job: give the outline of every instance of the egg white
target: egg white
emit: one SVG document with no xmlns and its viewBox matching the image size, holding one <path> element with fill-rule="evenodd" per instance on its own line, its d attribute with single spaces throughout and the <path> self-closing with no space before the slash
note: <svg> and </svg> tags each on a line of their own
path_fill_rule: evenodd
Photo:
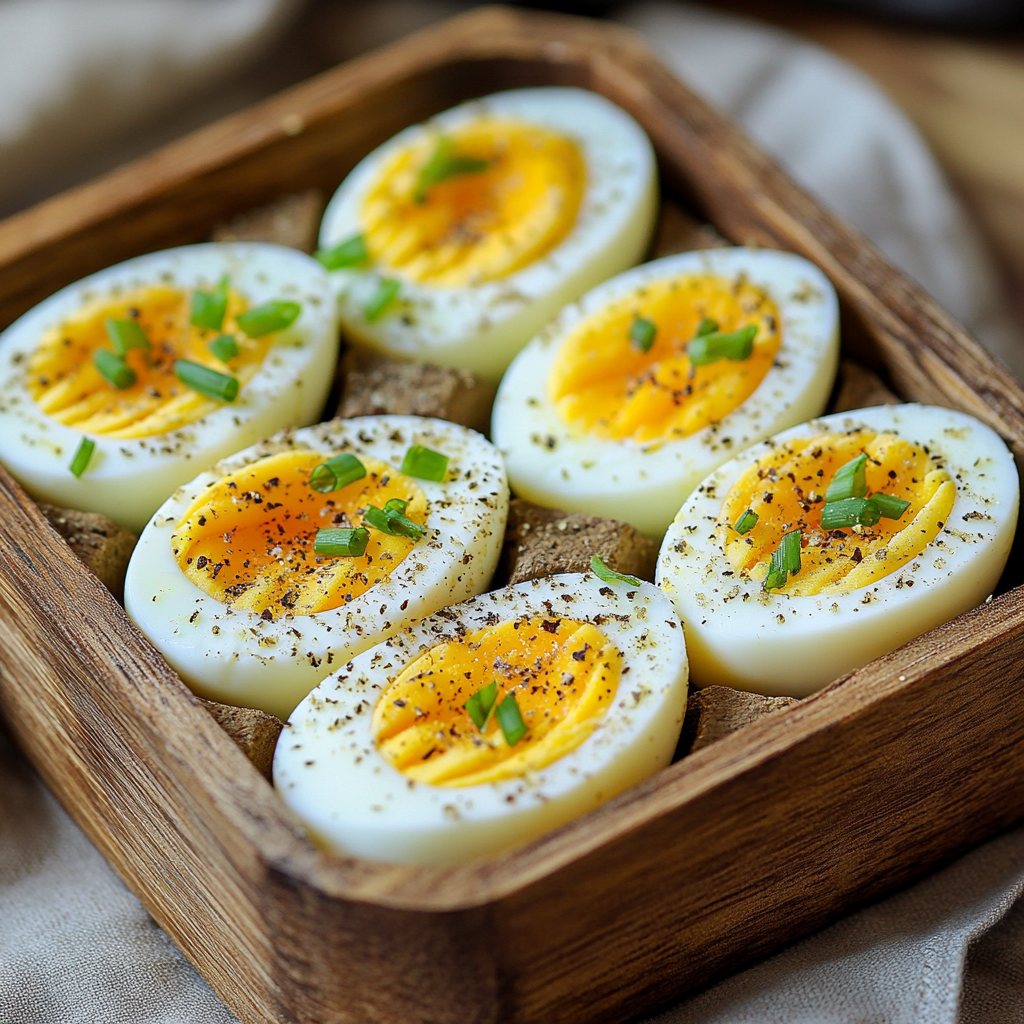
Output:
<svg viewBox="0 0 1024 1024">
<path fill-rule="evenodd" d="M 319 841 L 345 854 L 404 863 L 456 864 L 528 841 L 599 805 L 670 763 L 681 728 L 687 698 L 687 663 L 682 631 L 670 603 L 654 585 L 605 584 L 591 574 L 569 574 L 542 579 L 482 595 L 424 620 L 360 655 L 326 679 L 295 710 L 277 745 L 273 777 L 280 795 Z M 428 648 L 484 626 L 525 616 L 560 616 L 594 622 L 623 653 L 623 673 L 616 698 L 588 739 L 544 769 L 505 781 L 465 787 L 444 787 L 412 782 L 377 752 L 370 721 L 379 694 L 404 666 Z"/>
<path fill-rule="evenodd" d="M 477 432 L 445 421 L 408 416 L 377 416 L 330 422 L 276 436 L 224 460 L 174 492 L 148 524 L 131 558 L 125 584 L 125 610 L 196 694 L 225 703 L 260 708 L 283 719 L 320 679 L 355 655 L 421 617 L 485 589 L 500 555 L 508 504 L 508 491 L 503 465 L 497 451 Z M 411 444 L 420 444 L 444 453 L 451 459 L 445 481 L 415 480 L 428 499 L 427 533 L 389 576 L 346 605 L 316 614 L 281 616 L 268 622 L 252 611 L 231 608 L 199 589 L 181 570 L 171 549 L 171 533 L 200 493 L 221 477 L 267 456 L 292 449 L 329 453 L 346 451 L 379 459 L 397 468 Z"/>
<path fill-rule="evenodd" d="M 424 124 L 409 127 L 365 157 L 342 183 L 327 207 L 320 232 L 320 246 L 326 250 L 362 232 L 360 214 L 365 196 L 394 155 L 429 134 L 452 130 L 483 117 L 511 118 L 545 127 L 571 138 L 580 147 L 586 166 L 586 187 L 576 223 L 565 239 L 544 257 L 501 279 L 466 287 L 440 287 L 407 280 L 386 268 L 335 270 L 341 320 L 348 337 L 388 354 L 468 369 L 496 382 L 514 355 L 561 307 L 597 283 L 630 266 L 642 257 L 653 232 L 657 201 L 657 174 L 653 149 L 643 129 L 626 112 L 596 93 L 572 87 L 541 87 L 497 93 L 450 109 Z M 368 323 L 363 312 L 383 276 L 401 279 L 400 302 L 376 323 Z"/>
<path fill-rule="evenodd" d="M 770 695 L 804 697 L 837 678 L 982 602 L 997 584 L 1014 538 L 1019 502 L 1018 475 L 1010 452 L 995 432 L 971 417 L 948 409 L 910 404 L 878 407 L 828 416 L 796 427 L 751 448 L 710 474 L 684 504 L 663 540 L 656 580 L 671 598 L 684 623 L 694 682 L 698 685 L 721 684 Z M 777 443 L 827 432 L 863 428 L 895 434 L 938 455 L 958 487 L 952 510 L 937 538 L 910 563 L 873 584 L 846 593 L 803 596 L 763 592 L 758 581 L 734 572 L 714 533 L 724 497 L 743 472 Z"/>
<path fill-rule="evenodd" d="M 750 444 L 820 413 L 828 401 L 838 362 L 838 302 L 831 284 L 816 266 L 792 253 L 742 248 L 725 248 L 672 255 L 634 268 L 598 286 L 565 310 L 515 358 L 501 382 L 493 410 L 492 437 L 505 457 L 513 492 L 538 504 L 624 520 L 650 536 L 660 539 L 684 499 L 708 472 Z M 782 341 L 775 362 L 752 395 L 720 421 L 683 438 L 661 442 L 603 439 L 574 429 L 562 420 L 548 393 L 548 380 L 558 352 L 578 325 L 612 302 L 654 282 L 681 275 L 710 274 L 730 278 L 742 273 L 768 293 L 779 309 Z"/>
<path fill-rule="evenodd" d="M 325 272 L 315 260 L 296 250 L 260 243 L 212 243 L 186 246 L 140 256 L 84 278 L 40 303 L 0 334 L 0 460 L 33 497 L 80 510 L 101 513 L 137 532 L 174 489 L 220 458 L 289 425 L 301 426 L 317 420 L 329 390 L 337 357 L 338 332 L 333 293 Z M 95 450 L 84 474 L 77 480 L 68 467 L 85 434 L 44 414 L 27 390 L 27 365 L 45 332 L 93 301 L 140 287 L 163 284 L 184 289 L 212 288 L 225 273 L 252 308 L 272 299 L 299 301 L 303 310 L 295 322 L 276 336 L 260 368 L 232 402 L 179 429 L 135 440 L 94 435 Z"/>
</svg>

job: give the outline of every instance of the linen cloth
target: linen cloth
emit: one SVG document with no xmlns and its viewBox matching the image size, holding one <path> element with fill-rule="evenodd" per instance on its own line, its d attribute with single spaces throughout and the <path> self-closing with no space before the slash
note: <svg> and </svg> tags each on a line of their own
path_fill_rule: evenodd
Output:
<svg viewBox="0 0 1024 1024">
<path fill-rule="evenodd" d="M 688 5 L 640 4 L 624 11 L 623 20 L 645 32 L 675 70 L 703 95 L 731 112 L 806 187 L 847 218 L 936 296 L 1018 374 L 1024 375 L 1019 336 L 1002 306 L 986 254 L 916 131 L 873 84 L 841 61 L 793 37 L 751 22 Z M 648 1020 L 652 1024 L 733 1024 L 782 1021 L 822 1024 L 973 1024 L 1024 1018 L 1024 828 L 991 842 L 909 889 L 856 914 Z M 222 1024 L 234 1020 L 0 733 L 0 1022 L 7 1024 Z M 0 0 L 0 203 L 41 168 L 82 145 L 88 120 L 111 139 L 193 87 L 251 59 L 287 18 L 291 0 Z M 186 28 L 209 13 L 216 28 L 197 37 Z M 392 4 L 380 3 L 382 19 Z"/>
</svg>

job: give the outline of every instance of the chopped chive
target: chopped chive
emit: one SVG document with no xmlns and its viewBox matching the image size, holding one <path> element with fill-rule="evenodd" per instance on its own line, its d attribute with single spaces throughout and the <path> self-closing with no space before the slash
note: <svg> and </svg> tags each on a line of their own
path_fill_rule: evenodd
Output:
<svg viewBox="0 0 1024 1024">
<path fill-rule="evenodd" d="M 285 329 L 295 322 L 301 312 L 301 305 L 295 301 L 271 300 L 236 317 L 236 324 L 249 338 L 256 338 Z"/>
<path fill-rule="evenodd" d="M 95 447 L 95 443 L 91 438 L 83 437 L 79 444 L 74 456 L 69 466 L 70 472 L 77 478 L 81 478 L 89 464 L 93 455 Z"/>
<path fill-rule="evenodd" d="M 342 488 L 353 482 L 366 477 L 366 470 L 364 464 L 354 455 L 350 453 L 341 453 L 314 468 L 311 474 L 309 483 L 312 488 L 318 492 L 325 493 Z"/>
<path fill-rule="evenodd" d="M 524 722 L 514 693 L 510 693 L 496 709 L 496 718 L 508 745 L 512 747 L 528 733 L 528 728 Z"/>
<path fill-rule="evenodd" d="M 105 349 L 97 349 L 94 354 L 94 364 L 102 376 L 114 387 L 121 390 L 127 389 L 135 384 L 137 378 L 134 370 L 126 364 L 123 358 Z"/>
<path fill-rule="evenodd" d="M 718 332 L 719 328 L 718 322 L 713 319 L 708 317 L 703 317 L 696 331 L 696 337 L 701 337 Z"/>
<path fill-rule="evenodd" d="M 785 585 L 789 575 L 799 572 L 801 565 L 801 547 L 802 531 L 798 529 L 785 534 L 780 543 L 772 555 L 768 573 L 765 578 L 763 586 L 766 591 L 780 588 Z"/>
<path fill-rule="evenodd" d="M 389 500 L 385 503 L 384 510 L 386 512 L 396 512 L 404 514 L 408 501 L 402 499 L 394 498 Z"/>
<path fill-rule="evenodd" d="M 314 552 L 317 556 L 332 557 L 354 556 L 358 557 L 364 554 L 369 538 L 369 531 L 361 526 L 354 528 L 327 528 L 318 530 L 314 542 Z"/>
<path fill-rule="evenodd" d="M 364 314 L 366 321 L 372 323 L 378 320 L 396 297 L 400 288 L 400 281 L 393 279 L 384 278 L 380 280 L 375 291 L 364 308 Z"/>
<path fill-rule="evenodd" d="M 749 357 L 753 349 L 753 342 L 758 326 L 751 324 L 730 333 L 721 333 L 716 331 L 697 336 L 688 343 L 688 355 L 693 366 L 703 366 L 725 359 L 733 361 L 742 361 Z"/>
<path fill-rule="evenodd" d="M 405 454 L 401 467 L 402 473 L 416 478 L 439 482 L 444 480 L 449 460 L 448 456 L 418 444 L 410 447 Z"/>
<path fill-rule="evenodd" d="M 895 520 L 899 520 L 910 505 L 910 502 L 887 494 L 873 494 L 870 499 L 877 507 L 881 517 Z"/>
<path fill-rule="evenodd" d="M 211 398 L 225 402 L 232 402 L 238 396 L 239 384 L 235 377 L 221 373 L 206 366 L 192 361 L 178 359 L 174 365 L 174 373 L 190 389 Z"/>
<path fill-rule="evenodd" d="M 239 355 L 239 349 L 237 343 L 232 335 L 222 334 L 209 343 L 208 348 L 211 353 L 221 362 L 226 363 Z"/>
<path fill-rule="evenodd" d="M 227 308 L 229 279 L 226 274 L 220 280 L 216 288 L 213 292 L 198 290 L 194 291 L 192 297 L 190 319 L 191 324 L 200 328 L 220 331 Z"/>
<path fill-rule="evenodd" d="M 625 583 L 637 586 L 641 585 L 641 580 L 634 576 L 620 573 L 608 567 L 600 556 L 594 554 L 591 559 L 591 569 L 602 581 L 610 583 L 614 582 Z"/>
<path fill-rule="evenodd" d="M 447 136 L 440 136 L 432 155 L 420 170 L 413 194 L 414 201 L 418 204 L 425 204 L 430 187 L 454 176 L 481 173 L 489 167 L 489 161 L 482 159 L 455 154 L 455 142 Z"/>
<path fill-rule="evenodd" d="M 478 729 L 482 733 L 486 732 L 487 727 L 494 712 L 498 693 L 498 683 L 496 679 L 471 696 L 463 706 Z"/>
<path fill-rule="evenodd" d="M 132 319 L 122 319 L 106 318 L 105 325 L 107 333 L 114 347 L 115 353 L 122 358 L 130 349 L 150 350 L 150 342 L 145 332 L 139 323 Z"/>
<path fill-rule="evenodd" d="M 369 260 L 369 255 L 364 235 L 358 234 L 353 237 L 328 250 L 317 250 L 315 257 L 327 270 L 332 271 L 366 264 Z"/>
<path fill-rule="evenodd" d="M 749 532 L 758 521 L 759 516 L 749 508 L 743 512 L 734 525 L 734 529 L 739 535 L 744 535 Z"/>
<path fill-rule="evenodd" d="M 852 497 L 833 502 L 827 502 L 822 509 L 821 520 L 821 528 L 825 530 L 848 528 L 856 525 L 873 526 L 880 520 L 880 510 L 874 499 L 868 499 L 860 497 Z"/>
<path fill-rule="evenodd" d="M 865 468 L 867 460 L 867 453 L 863 453 L 844 465 L 837 470 L 826 492 L 825 499 L 827 504 L 850 498 L 864 498 L 867 490 L 866 483 Z"/>
<path fill-rule="evenodd" d="M 363 521 L 375 529 L 393 536 L 399 535 L 414 539 L 418 539 L 427 533 L 425 529 L 407 518 L 404 514 L 404 508 L 401 512 L 395 507 L 381 509 L 369 504 L 365 510 L 363 516 Z M 388 505 L 401 499 L 392 499 Z"/>
<path fill-rule="evenodd" d="M 633 346 L 643 353 L 647 353 L 653 345 L 656 334 L 656 326 L 652 320 L 637 316 L 634 320 L 629 330 L 629 337 Z"/>
</svg>

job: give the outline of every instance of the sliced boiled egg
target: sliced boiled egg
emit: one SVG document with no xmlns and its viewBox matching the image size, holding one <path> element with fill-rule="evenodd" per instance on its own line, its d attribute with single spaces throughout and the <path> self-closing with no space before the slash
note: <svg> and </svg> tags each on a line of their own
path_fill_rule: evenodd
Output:
<svg viewBox="0 0 1024 1024">
<path fill-rule="evenodd" d="M 338 346 L 337 319 L 330 283 L 320 264 L 300 252 L 272 245 L 237 243 L 188 246 L 138 257 L 83 279 L 45 300 L 0 334 L 0 460 L 32 495 L 61 505 L 103 514 L 137 532 L 174 489 L 218 459 L 288 425 L 304 425 L 317 419 L 331 382 Z"/>
<path fill-rule="evenodd" d="M 197 694 L 225 703 L 260 708 L 283 719 L 320 679 L 357 654 L 419 618 L 485 589 L 494 570 L 503 538 L 508 499 L 505 472 L 498 452 L 479 433 L 448 422 L 405 416 L 382 416 L 333 421 L 264 441 L 221 462 L 178 490 L 159 510 L 141 536 L 126 573 L 125 606 L 130 616 Z"/>
<path fill-rule="evenodd" d="M 793 253 L 737 248 L 684 253 L 644 264 L 602 284 L 567 309 L 517 356 L 500 384 L 493 415 L 492 436 L 505 457 L 514 492 L 541 505 L 621 519 L 654 537 L 661 537 L 685 497 L 710 470 L 750 444 L 823 411 L 831 389 L 838 358 L 838 308 L 834 290 L 818 268 Z"/>
<path fill-rule="evenodd" d="M 496 382 L 514 354 L 567 302 L 640 259 L 651 237 L 656 209 L 656 166 L 652 148 L 643 130 L 626 112 L 597 94 L 576 88 L 548 87 L 507 91 L 462 105 L 398 134 L 359 163 L 331 199 L 322 222 L 320 258 L 336 274 L 342 324 L 350 339 L 392 355 L 467 368 Z"/>
<path fill-rule="evenodd" d="M 994 589 L 1007 559 L 1018 519 L 1019 479 L 1010 451 L 991 429 L 967 415 L 938 407 L 899 404 L 832 415 L 794 428 L 745 451 L 709 475 L 684 504 L 665 537 L 656 575 L 684 622 L 694 681 L 699 685 L 722 684 L 763 693 L 801 697 L 983 601 Z"/>
<path fill-rule="evenodd" d="M 320 842 L 347 855 L 410 863 L 455 864 L 525 842 L 602 803 L 670 763 L 681 727 L 687 696 L 687 663 L 682 631 L 670 603 L 655 586 L 622 579 L 608 583 L 588 573 L 544 578 L 476 597 L 415 624 L 356 657 L 323 681 L 295 710 L 277 746 L 273 780 L 282 797 Z"/>
</svg>

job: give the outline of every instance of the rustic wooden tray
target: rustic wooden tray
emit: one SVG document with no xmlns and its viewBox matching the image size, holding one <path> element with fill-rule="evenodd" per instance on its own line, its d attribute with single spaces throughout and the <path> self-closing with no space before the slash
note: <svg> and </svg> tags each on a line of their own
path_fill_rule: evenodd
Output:
<svg viewBox="0 0 1024 1024">
<path fill-rule="evenodd" d="M 1018 587 L 846 677 L 813 699 L 728 736 L 540 841 L 485 862 L 453 869 L 398 867 L 327 856 L 308 842 L 272 791 L 8 476 L 0 471 L 0 713 L 49 785 L 154 916 L 244 1022 L 535 1022 L 621 1020 L 738 967 L 930 869 L 1024 816 L 1024 703 L 1018 699 L 1019 666 L 1024 660 L 1024 589 Z M 316 186 L 330 191 L 359 157 L 400 128 L 469 97 L 517 85 L 563 83 L 594 88 L 631 112 L 654 139 L 666 188 L 735 241 L 797 250 L 826 270 L 843 299 L 845 351 L 879 370 L 903 397 L 958 408 L 986 420 L 1024 455 L 1024 394 L 955 322 L 843 223 L 821 210 L 730 124 L 672 78 L 637 38 L 618 27 L 559 17 L 486 8 L 360 59 L 0 225 L 0 324 L 81 275 L 142 252 L 206 238 L 214 222 L 290 191 Z"/>
</svg>

